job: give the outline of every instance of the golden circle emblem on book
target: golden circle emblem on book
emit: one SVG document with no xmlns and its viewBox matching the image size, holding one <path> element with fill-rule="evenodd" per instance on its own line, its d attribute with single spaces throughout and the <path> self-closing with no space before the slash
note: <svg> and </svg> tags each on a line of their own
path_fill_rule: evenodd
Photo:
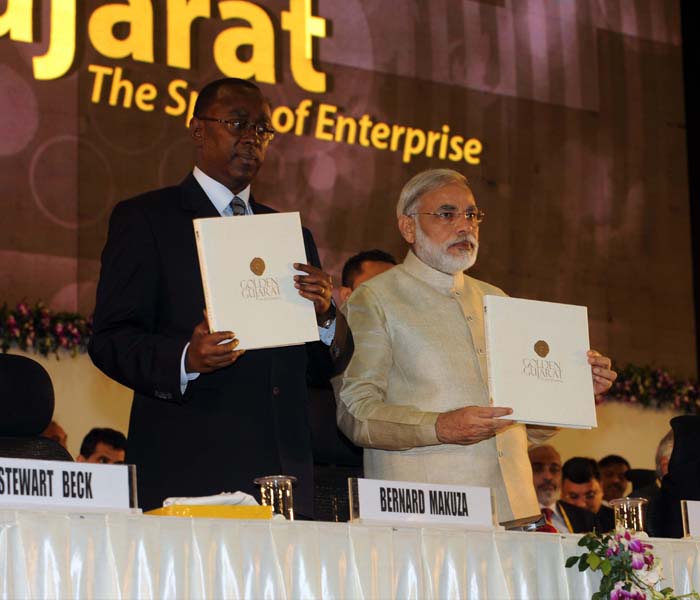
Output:
<svg viewBox="0 0 700 600">
<path fill-rule="evenodd" d="M 543 340 L 538 340 L 534 345 L 534 350 L 537 355 L 543 358 L 547 356 L 549 352 L 549 345 Z"/>
<path fill-rule="evenodd" d="M 266 265 L 263 259 L 259 257 L 254 257 L 250 264 L 250 269 L 255 275 L 260 276 L 264 273 Z"/>
</svg>

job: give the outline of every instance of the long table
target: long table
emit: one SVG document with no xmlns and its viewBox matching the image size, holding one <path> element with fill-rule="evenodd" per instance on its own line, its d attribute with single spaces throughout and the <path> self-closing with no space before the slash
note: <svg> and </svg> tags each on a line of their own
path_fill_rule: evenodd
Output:
<svg viewBox="0 0 700 600">
<path fill-rule="evenodd" d="M 589 599 L 598 586 L 599 574 L 564 568 L 566 558 L 583 550 L 576 545 L 580 536 L 537 533 L 504 532 L 472 532 L 456 529 L 400 528 L 329 523 L 192 519 L 124 514 L 79 514 L 0 510 L 0 597 L 10 599 L 33 598 L 114 599 L 259 598 L 419 599 L 468 598 Z M 665 585 L 672 585 L 678 594 L 700 589 L 700 547 L 696 541 L 651 539 L 664 565 Z"/>
</svg>

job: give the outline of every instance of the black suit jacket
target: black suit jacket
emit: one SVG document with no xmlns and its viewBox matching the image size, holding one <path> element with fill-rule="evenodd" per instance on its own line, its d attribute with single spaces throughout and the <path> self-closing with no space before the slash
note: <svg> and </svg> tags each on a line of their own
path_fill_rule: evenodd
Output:
<svg viewBox="0 0 700 600">
<path fill-rule="evenodd" d="M 598 528 L 598 522 L 594 513 L 569 503 L 560 500 L 557 503 L 557 509 L 567 525 L 570 529 L 570 533 L 586 533 Z"/>
<path fill-rule="evenodd" d="M 598 521 L 598 530 L 601 532 L 607 532 L 611 531 L 615 529 L 614 514 L 614 510 L 610 507 L 603 505 L 602 504 L 596 516 Z"/>
<path fill-rule="evenodd" d="M 137 465 L 139 505 L 146 510 L 159 507 L 167 496 L 197 496 L 239 490 L 259 496 L 252 480 L 261 475 L 284 474 L 299 478 L 294 490 L 295 512 L 312 516 L 312 463 L 306 392 L 307 346 L 316 346 L 311 350 L 326 378 L 331 364 L 327 348 L 320 343 L 245 352 L 233 365 L 190 381 L 183 396 L 179 380 L 181 355 L 194 327 L 202 320 L 205 306 L 192 223 L 193 218 L 220 216 L 192 174 L 179 185 L 154 191 L 117 204 L 111 217 L 108 238 L 103 254 L 94 320 L 94 333 L 88 350 L 95 364 L 109 376 L 134 390 L 126 460 Z M 320 267 L 317 249 L 309 230 L 302 230 L 308 262 Z M 275 212 L 270 208 L 259 204 L 250 196 L 253 213 Z"/>
</svg>

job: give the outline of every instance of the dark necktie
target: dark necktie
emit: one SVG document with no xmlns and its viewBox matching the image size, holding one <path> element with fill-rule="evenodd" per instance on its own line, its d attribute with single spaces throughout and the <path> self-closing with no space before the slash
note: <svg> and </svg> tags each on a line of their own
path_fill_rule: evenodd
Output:
<svg viewBox="0 0 700 600">
<path fill-rule="evenodd" d="M 247 211 L 245 202 L 240 198 L 238 196 L 234 196 L 227 208 L 231 211 L 230 214 L 234 216 L 238 216 L 245 215 Z"/>
</svg>

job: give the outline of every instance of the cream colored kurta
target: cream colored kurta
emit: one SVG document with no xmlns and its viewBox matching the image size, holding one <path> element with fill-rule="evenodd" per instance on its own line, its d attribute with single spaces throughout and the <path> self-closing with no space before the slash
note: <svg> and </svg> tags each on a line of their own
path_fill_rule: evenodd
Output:
<svg viewBox="0 0 700 600">
<path fill-rule="evenodd" d="M 527 453 L 527 434 L 524 425 L 515 425 L 493 438 L 471 445 L 441 444 L 436 437 L 435 424 L 439 413 L 470 405 L 489 406 L 482 300 L 484 295 L 506 295 L 500 289 L 460 273 L 450 276 L 433 269 L 409 252 L 404 263 L 364 283 L 352 294 L 345 307 L 355 346 L 355 352 L 339 384 L 337 417 L 339 426 L 348 437 L 365 448 L 364 458 L 365 474 L 371 478 L 492 487 L 499 522 L 528 520 L 540 513 L 532 481 L 532 473 Z M 548 431 L 536 430 L 537 442 L 552 434 Z"/>
</svg>

